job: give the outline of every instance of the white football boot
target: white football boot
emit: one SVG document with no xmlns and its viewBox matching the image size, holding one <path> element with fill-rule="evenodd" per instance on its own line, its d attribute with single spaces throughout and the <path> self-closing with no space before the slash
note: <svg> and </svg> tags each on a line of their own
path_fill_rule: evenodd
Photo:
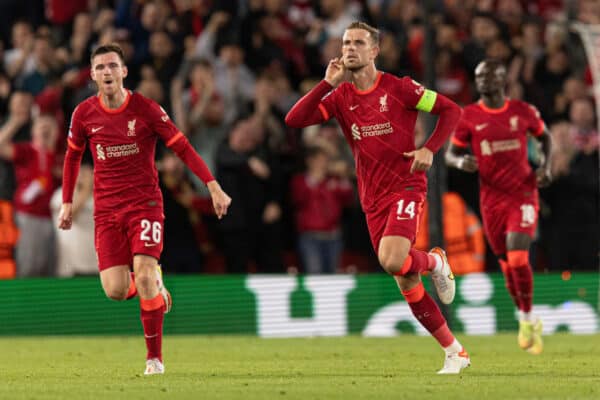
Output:
<svg viewBox="0 0 600 400">
<path fill-rule="evenodd" d="M 437 292 L 438 297 L 443 304 L 450 304 L 454 300 L 455 294 L 455 282 L 453 273 L 447 259 L 445 251 L 438 247 L 434 247 L 429 252 L 429 254 L 440 257 L 442 262 L 441 268 L 439 267 L 434 268 L 431 272 L 431 277 Z"/>
<path fill-rule="evenodd" d="M 467 353 L 464 349 L 460 352 L 447 354 L 445 359 L 443 368 L 436 373 L 438 374 L 460 374 L 461 370 L 469 366 L 470 366 L 470 359 Z"/>
<path fill-rule="evenodd" d="M 164 369 L 164 364 L 157 358 L 151 358 L 153 359 L 148 359 L 146 362 L 146 368 L 144 374 L 145 375 L 164 374 L 165 368 Z"/>
</svg>

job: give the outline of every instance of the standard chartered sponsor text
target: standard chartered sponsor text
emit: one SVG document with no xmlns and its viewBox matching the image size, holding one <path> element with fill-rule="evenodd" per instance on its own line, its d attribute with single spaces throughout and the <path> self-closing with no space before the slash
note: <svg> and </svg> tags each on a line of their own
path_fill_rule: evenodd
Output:
<svg viewBox="0 0 600 400">
<path fill-rule="evenodd" d="M 361 132 L 363 137 L 376 136 L 385 135 L 389 134 L 393 132 L 393 128 L 390 122 L 377 124 L 364 126 L 360 127 Z"/>
<path fill-rule="evenodd" d="M 109 158 L 121 157 L 133 155 L 139 153 L 139 148 L 136 142 L 131 144 L 126 144 L 110 146 L 106 146 L 105 150 L 106 152 L 106 156 Z"/>
</svg>

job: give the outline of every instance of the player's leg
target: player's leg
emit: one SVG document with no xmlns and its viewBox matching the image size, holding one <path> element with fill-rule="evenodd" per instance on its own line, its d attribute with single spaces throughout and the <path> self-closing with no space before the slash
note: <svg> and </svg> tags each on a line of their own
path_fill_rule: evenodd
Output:
<svg viewBox="0 0 600 400">
<path fill-rule="evenodd" d="M 519 298 L 517 292 L 516 284 L 511 273 L 511 271 L 508 265 L 508 262 L 505 254 L 504 254 L 500 256 L 499 255 L 498 259 L 505 281 L 505 286 L 511 297 L 516 308 L 520 310 L 520 305 Z"/>
<path fill-rule="evenodd" d="M 519 316 L 519 327 L 518 342 L 520 347 L 533 354 L 540 354 L 543 350 L 543 341 L 541 336 L 542 330 L 542 324 L 541 320 L 534 318 L 531 313 L 533 292 L 533 275 L 531 266 L 529 263 L 529 250 L 531 243 L 531 238 L 528 234 L 521 232 L 509 232 L 507 236 L 507 266 L 515 286 L 516 296 L 518 300 Z"/>
<path fill-rule="evenodd" d="M 107 297 L 117 301 L 129 299 L 135 297 L 137 293 L 134 282 L 133 275 L 130 270 L 131 257 L 126 235 L 117 225 L 113 219 L 100 219 L 95 221 L 95 245 L 98 258 L 98 264 L 102 286 Z"/>
<path fill-rule="evenodd" d="M 470 364 L 469 357 L 462 346 L 451 332 L 441 311 L 435 302 L 425 290 L 419 272 L 434 269 L 438 262 L 434 256 L 411 248 L 412 242 L 408 238 L 400 236 L 384 236 L 379 243 L 379 261 L 387 272 L 393 275 L 414 316 L 431 334 L 445 351 L 446 357 L 444 367 L 438 373 L 445 374 L 456 374 Z"/>
<path fill-rule="evenodd" d="M 147 350 L 146 364 L 147 366 L 145 374 L 159 374 L 164 373 L 164 366 L 162 363 L 162 335 L 164 316 L 167 307 L 167 303 L 160 291 L 161 281 L 159 276 L 157 259 L 147 255 L 135 254 L 133 264 L 136 277 L 135 282 L 140 300 L 140 315 L 144 332 Z"/>
<path fill-rule="evenodd" d="M 131 277 L 129 265 L 116 265 L 101 270 L 100 275 L 101 283 L 106 296 L 111 299 L 119 301 L 128 299 L 128 296 L 131 295 L 131 287 L 133 284 L 135 292 L 135 286 Z"/>
</svg>

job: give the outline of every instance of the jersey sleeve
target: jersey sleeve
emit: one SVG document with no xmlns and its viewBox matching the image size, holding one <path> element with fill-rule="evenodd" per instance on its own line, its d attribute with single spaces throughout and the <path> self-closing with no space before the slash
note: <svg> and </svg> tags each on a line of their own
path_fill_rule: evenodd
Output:
<svg viewBox="0 0 600 400">
<path fill-rule="evenodd" d="M 465 148 L 469 146 L 471 139 L 471 132 L 470 127 L 467 121 L 463 116 L 460 120 L 451 138 L 451 142 L 452 144 L 462 148 Z"/>
<path fill-rule="evenodd" d="M 541 118 L 538 110 L 535 106 L 528 104 L 525 105 L 526 109 L 527 121 L 528 130 L 530 134 L 536 137 L 541 136 L 545 129 L 545 124 Z"/>
<path fill-rule="evenodd" d="M 184 136 L 179 130 L 162 107 L 154 101 L 148 100 L 147 116 L 151 129 L 158 134 L 161 139 L 163 140 L 167 147 L 171 147 L 171 145 Z"/>
<path fill-rule="evenodd" d="M 339 94 L 341 85 L 340 87 L 334 89 L 328 93 L 322 98 L 320 103 L 318 107 L 324 120 L 327 121 L 333 117 L 336 117 L 338 114 L 340 97 Z"/>
<path fill-rule="evenodd" d="M 431 112 L 436 102 L 437 97 L 437 93 L 434 91 L 426 88 L 418 82 L 408 77 L 402 77 L 400 81 L 399 89 L 396 94 L 402 102 L 407 108 L 427 112 Z"/>
<path fill-rule="evenodd" d="M 72 114 L 68 133 L 67 144 L 69 148 L 75 151 L 81 152 L 85 149 L 86 141 L 86 135 L 83 123 L 82 124 L 83 119 L 81 107 L 79 106 L 75 108 Z"/>
</svg>

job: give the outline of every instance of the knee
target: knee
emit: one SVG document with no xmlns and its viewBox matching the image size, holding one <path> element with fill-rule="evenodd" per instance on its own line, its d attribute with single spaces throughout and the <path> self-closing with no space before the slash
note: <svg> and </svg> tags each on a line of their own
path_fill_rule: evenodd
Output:
<svg viewBox="0 0 600 400">
<path fill-rule="evenodd" d="M 125 300 L 127 296 L 128 291 L 128 287 L 123 287 L 120 285 L 105 285 L 104 288 L 105 293 L 107 297 L 113 300 L 120 301 Z"/>
<path fill-rule="evenodd" d="M 156 278 L 155 274 L 152 274 L 147 271 L 147 269 L 142 269 L 144 270 L 139 270 L 136 274 L 135 280 L 135 284 L 138 292 L 144 292 L 150 290 L 154 286 L 156 286 Z"/>
<path fill-rule="evenodd" d="M 383 268 L 388 274 L 395 275 L 401 273 L 405 264 L 408 260 L 408 252 L 399 250 L 401 251 L 381 251 L 378 258 L 380 263 Z"/>
</svg>

